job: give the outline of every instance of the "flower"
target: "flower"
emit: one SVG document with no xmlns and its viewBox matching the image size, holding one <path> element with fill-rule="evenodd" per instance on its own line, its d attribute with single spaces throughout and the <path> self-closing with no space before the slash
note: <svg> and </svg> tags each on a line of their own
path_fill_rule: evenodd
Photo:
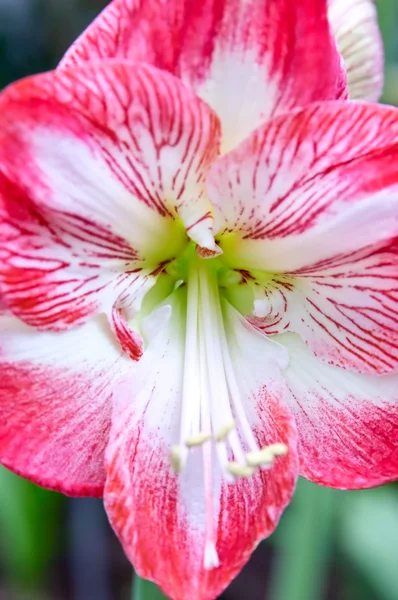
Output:
<svg viewBox="0 0 398 600">
<path fill-rule="evenodd" d="M 321 484 L 350 489 L 372 486 L 398 477 L 397 333 L 397 172 L 398 112 L 392 108 L 346 101 L 345 76 L 321 0 L 245 2 L 211 0 L 181 3 L 113 3 L 97 24 L 74 48 L 75 57 L 54 72 L 29 78 L 11 86 L 0 95 L 0 288 L 4 304 L 1 311 L 0 460 L 6 466 L 40 484 L 73 495 L 103 495 L 108 516 L 137 572 L 157 582 L 172 599 L 214 599 L 238 572 L 258 542 L 272 532 L 291 497 L 298 473 Z M 99 48 L 129 47 L 129 55 L 76 64 L 76 56 L 89 58 L 88 38 Z M 137 45 L 127 46 L 133 30 Z"/>
<path fill-rule="evenodd" d="M 377 101 L 382 94 L 383 82 L 383 72 L 384 56 L 382 40 L 378 25 L 377 12 L 374 0 L 329 0 L 329 19 L 340 51 L 344 59 L 347 70 L 350 99 L 361 99 L 371 101 Z"/>
</svg>

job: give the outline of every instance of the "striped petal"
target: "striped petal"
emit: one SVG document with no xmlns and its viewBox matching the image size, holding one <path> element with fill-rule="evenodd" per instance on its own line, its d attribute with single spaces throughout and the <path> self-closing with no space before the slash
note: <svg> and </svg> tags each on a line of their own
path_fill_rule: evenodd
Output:
<svg viewBox="0 0 398 600">
<path fill-rule="evenodd" d="M 246 326 L 233 314 L 230 321 L 228 339 L 239 388 L 249 421 L 261 446 L 279 440 L 289 445 L 289 455 L 278 458 L 270 470 L 260 470 L 249 478 L 230 483 L 225 482 L 215 455 L 215 444 L 193 448 L 183 470 L 178 476 L 172 471 L 169 459 L 170 447 L 179 440 L 182 403 L 181 383 L 184 377 L 185 312 L 183 298 L 185 291 L 181 290 L 169 300 L 173 310 L 168 325 L 153 332 L 146 352 L 116 393 L 112 429 L 106 455 L 107 481 L 105 491 L 105 505 L 109 518 L 137 572 L 144 577 L 156 581 L 170 598 L 194 598 L 198 600 L 209 600 L 218 596 L 242 567 L 259 541 L 273 530 L 294 489 L 297 465 L 295 428 L 289 412 L 278 403 L 283 397 L 283 380 L 277 385 L 265 376 L 261 350 L 268 352 L 269 341 L 263 336 Z M 213 543 L 209 549 L 206 543 L 210 528 Z M 212 507 L 209 513 L 209 494 Z"/>
<path fill-rule="evenodd" d="M 384 54 L 382 38 L 379 28 L 375 0 L 329 0 L 329 8 L 328 13 L 331 26 L 337 42 L 338 47 L 344 59 L 347 72 L 349 95 L 351 99 L 374 101 L 379 100 L 383 90 Z"/>
<path fill-rule="evenodd" d="M 111 421 L 111 399 L 113 387 L 125 373 L 128 365 L 112 342 L 111 333 L 103 319 L 98 318 L 83 326 L 64 333 L 37 332 L 14 317 L 3 314 L 0 318 L 1 339 L 0 347 L 0 462 L 10 469 L 42 486 L 71 495 L 88 496 L 101 496 L 105 479 L 104 452 L 108 440 Z"/>
<path fill-rule="evenodd" d="M 398 367 L 398 251 L 398 174 L 396 168 L 398 153 L 398 113 L 395 109 L 357 104 L 324 103 L 277 119 L 260 130 L 234 152 L 218 161 L 211 172 L 209 184 L 210 195 L 224 221 L 219 236 L 225 259 L 236 268 L 250 270 L 257 283 L 255 312 L 260 319 L 256 321 L 269 333 L 292 331 L 301 334 L 315 354 L 333 364 L 361 372 L 378 373 L 390 372 Z"/>
<path fill-rule="evenodd" d="M 253 321 L 267 334 L 285 331 L 296 331 L 307 342 L 315 354 L 333 364 L 357 371 L 378 374 L 397 370 L 398 363 L 398 237 L 390 242 L 358 252 L 340 256 L 332 260 L 317 264 L 290 275 L 276 275 L 265 285 L 264 296 L 267 315 Z"/>
<path fill-rule="evenodd" d="M 319 484 L 346 489 L 355 489 L 375 486 L 397 480 L 398 476 L 398 375 L 394 374 L 377 377 L 351 373 L 339 368 L 326 365 L 314 357 L 299 337 L 292 334 L 283 334 L 275 338 L 289 350 L 290 363 L 284 374 L 291 393 L 290 406 L 295 416 L 299 435 L 300 467 L 301 475 Z"/>
<path fill-rule="evenodd" d="M 336 99 L 346 95 L 345 76 L 338 53 L 329 31 L 326 2 L 322 0 L 278 0 L 207 0 L 200 2 L 193 0 L 114 0 L 69 50 L 61 64 L 61 68 L 100 58 L 121 57 L 148 62 L 180 77 L 219 114 L 223 127 L 223 148 L 230 149 L 243 139 L 264 120 L 277 113 L 318 100 Z"/>
<path fill-rule="evenodd" d="M 17 316 L 34 326 L 62 329 L 84 321 L 88 315 L 101 311 L 110 313 L 116 300 L 122 296 L 139 294 L 144 281 L 156 274 L 164 262 L 174 257 L 187 244 L 187 234 L 204 245 L 214 243 L 211 233 L 212 218 L 208 202 L 203 193 L 203 180 L 218 151 L 218 118 L 174 77 L 146 66 L 114 61 L 104 62 L 99 65 L 41 75 L 24 80 L 8 88 L 0 97 L 0 287 L 9 306 Z"/>
</svg>

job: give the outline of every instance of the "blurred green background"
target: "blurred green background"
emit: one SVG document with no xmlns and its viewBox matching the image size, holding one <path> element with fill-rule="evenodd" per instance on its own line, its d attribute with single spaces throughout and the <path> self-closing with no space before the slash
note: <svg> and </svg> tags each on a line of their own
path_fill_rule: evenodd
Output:
<svg viewBox="0 0 398 600">
<path fill-rule="evenodd" d="M 226 600 L 398 600 L 398 485 L 357 492 L 342 492 L 319 487 L 301 480 L 294 500 L 286 512 L 276 533 L 268 540 L 259 546 L 249 563 L 222 597 Z M 152 585 L 137 579 L 131 587 L 131 568 L 107 523 L 100 501 L 92 499 L 72 500 L 39 488 L 0 467 L 0 600 L 156 600 L 162 597 Z M 0 0 L 0 88 L 12 81 L 29 74 L 53 68 L 71 42 L 106 4 L 106 0 Z M 380 0 L 378 6 L 386 51 L 386 77 L 384 102 L 398 105 L 398 0 Z"/>
</svg>

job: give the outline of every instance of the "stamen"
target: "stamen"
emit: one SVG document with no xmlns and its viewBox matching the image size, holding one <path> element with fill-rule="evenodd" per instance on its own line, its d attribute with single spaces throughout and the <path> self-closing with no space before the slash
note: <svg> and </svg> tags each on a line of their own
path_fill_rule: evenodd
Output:
<svg viewBox="0 0 398 600">
<path fill-rule="evenodd" d="M 204 444 L 202 448 L 204 475 L 205 509 L 205 538 L 204 561 L 204 569 L 211 569 L 219 566 L 219 560 L 216 548 L 216 535 L 214 513 L 214 472 L 212 462 L 212 456 L 213 452 L 212 444 Z M 205 341 L 203 337 L 202 316 L 199 314 L 199 370 L 202 376 L 199 378 L 201 399 L 201 426 L 207 430 L 211 428 L 210 406 L 210 402 L 208 381 L 205 376 L 206 370 L 206 354 Z"/>
<path fill-rule="evenodd" d="M 204 263 L 201 263 L 199 274 L 199 283 L 201 295 L 201 316 L 203 320 L 203 332 L 206 342 L 206 353 L 209 383 L 210 392 L 214 400 L 211 404 L 211 417 L 213 431 L 219 431 L 223 426 L 223 421 L 226 416 L 230 422 L 234 420 L 231 408 L 230 396 L 224 371 L 222 349 L 219 342 L 224 333 L 224 328 L 217 280 L 213 273 L 207 271 Z M 217 443 L 216 450 L 220 464 L 227 478 L 230 473 L 226 467 L 229 461 L 228 452 L 225 441 L 221 440 Z M 236 432 L 231 431 L 229 442 L 234 457 L 243 464 L 245 459 L 239 438 Z"/>
<path fill-rule="evenodd" d="M 177 474 L 181 472 L 182 470 L 183 464 L 181 451 L 179 446 L 178 445 L 174 445 L 171 449 L 169 458 L 173 471 Z"/>
<path fill-rule="evenodd" d="M 274 456 L 270 450 L 266 448 L 257 452 L 251 452 L 246 454 L 246 460 L 247 464 L 254 467 L 267 465 L 271 465 L 274 461 Z"/>
<path fill-rule="evenodd" d="M 230 421 L 232 422 L 226 424 L 222 427 L 219 430 L 215 435 L 214 438 L 216 442 L 220 442 L 225 440 L 232 431 L 236 429 L 236 426 L 234 421 Z"/>
<path fill-rule="evenodd" d="M 203 432 L 192 436 L 185 441 L 185 445 L 189 448 L 197 447 L 202 445 L 211 439 L 211 434 Z"/>
<path fill-rule="evenodd" d="M 186 290 L 187 297 L 186 316 L 185 349 L 182 389 L 182 409 L 180 427 L 179 444 L 171 447 L 170 460 L 174 473 L 179 473 L 186 467 L 189 453 L 199 447 L 203 458 L 204 526 L 204 568 L 209 569 L 216 568 L 219 564 L 216 545 L 217 541 L 217 524 L 215 499 L 223 482 L 234 483 L 236 478 L 251 477 L 261 466 L 272 465 L 274 458 L 287 452 L 286 445 L 276 443 L 260 450 L 249 421 L 242 398 L 242 391 L 237 381 L 224 322 L 223 306 L 218 285 L 217 268 L 212 268 L 208 263 L 192 253 L 190 257 Z M 208 257 L 213 256 L 214 248 L 197 248 L 197 254 Z"/>
<path fill-rule="evenodd" d="M 268 446 L 268 449 L 272 452 L 275 457 L 282 456 L 286 455 L 288 452 L 288 446 L 282 443 L 275 443 Z"/>
<path fill-rule="evenodd" d="M 257 452 L 250 452 L 246 454 L 246 461 L 248 465 L 255 467 L 260 466 L 271 465 L 276 457 L 285 455 L 288 451 L 287 445 L 280 443 L 276 443 L 263 448 Z"/>
<path fill-rule="evenodd" d="M 196 363 L 198 348 L 198 313 L 199 291 L 199 280 L 197 268 L 191 266 L 189 271 L 187 291 L 186 337 L 185 342 L 184 370 L 182 396 L 183 396 L 180 429 L 180 448 L 185 440 L 199 433 L 200 411 L 201 400 L 200 396 L 198 375 Z M 181 462 L 181 468 L 183 468 L 187 456 L 182 454 L 180 450 Z M 183 401 L 189 398 L 189 401 Z"/>
<path fill-rule="evenodd" d="M 235 376 L 231 358 L 229 353 L 228 344 L 224 328 L 222 328 L 220 338 L 222 353 L 223 364 L 228 385 L 229 393 L 235 413 L 237 422 L 238 422 L 242 433 L 251 451 L 257 451 L 258 447 L 241 401 L 241 396 Z"/>
<path fill-rule="evenodd" d="M 254 474 L 256 470 L 254 467 L 246 465 L 241 465 L 240 463 L 236 462 L 229 462 L 226 468 L 228 472 L 232 475 L 236 477 L 249 477 L 253 475 Z"/>
</svg>

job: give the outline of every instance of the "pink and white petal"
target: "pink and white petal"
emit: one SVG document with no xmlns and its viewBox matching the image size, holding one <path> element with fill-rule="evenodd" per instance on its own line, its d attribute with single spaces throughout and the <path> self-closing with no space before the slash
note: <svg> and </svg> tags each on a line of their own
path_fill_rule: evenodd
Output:
<svg viewBox="0 0 398 600">
<path fill-rule="evenodd" d="M 123 309 L 119 309 L 115 305 L 112 309 L 111 322 L 112 329 L 116 336 L 124 352 L 133 360 L 139 360 L 143 353 L 143 341 L 140 335 L 129 327 L 127 318 L 123 313 Z"/>
<path fill-rule="evenodd" d="M 159 0 L 114 0 L 73 45 L 59 66 L 65 68 L 104 58 L 121 57 L 150 63 L 179 77 L 217 112 L 222 122 L 224 150 L 232 148 L 270 116 L 311 102 L 346 97 L 345 71 L 329 29 L 326 1 L 322 0 L 281 0 L 277 2 L 270 0 L 206 0 L 200 3 L 193 0 L 176 0 L 170 3 Z"/>
<path fill-rule="evenodd" d="M 0 294 L 0 315 L 2 315 L 6 313 L 8 309 L 3 297 Z"/>
<path fill-rule="evenodd" d="M 289 276 L 275 275 L 264 290 L 264 301 L 268 311 L 263 319 L 255 319 L 254 324 L 268 334 L 289 331 L 298 333 L 316 355 L 334 365 L 362 373 L 377 374 L 387 373 L 398 369 L 398 237 L 390 243 L 336 258 L 329 263 L 322 263 Z"/>
<path fill-rule="evenodd" d="M 397 342 L 398 338 L 398 259 L 396 238 L 398 233 L 398 173 L 395 166 L 398 155 L 398 113 L 395 109 L 357 104 L 324 103 L 277 119 L 261 129 L 235 151 L 219 160 L 212 169 L 209 180 L 209 194 L 224 222 L 218 237 L 226 261 L 236 268 L 250 270 L 264 288 L 265 307 L 259 316 L 264 317 L 264 327 L 268 333 L 293 331 L 301 334 L 316 354 L 334 364 L 363 372 L 383 373 L 398 368 Z"/>
<path fill-rule="evenodd" d="M 319 484 L 346 489 L 372 487 L 398 479 L 398 377 L 396 373 L 379 377 L 355 374 L 336 367 L 329 366 L 314 357 L 297 335 L 284 334 L 274 337 L 290 352 L 290 363 L 284 374 L 291 394 L 290 407 L 296 419 L 299 438 L 300 468 L 301 475 Z"/>
<path fill-rule="evenodd" d="M 335 255 L 353 251 L 390 238 L 397 232 L 398 173 L 395 167 L 398 150 L 398 111 L 391 107 L 358 103 L 336 102 L 323 102 L 280 116 L 259 128 L 235 150 L 216 161 L 211 170 L 208 179 L 209 196 L 219 213 L 219 237 L 226 233 L 221 242 L 224 253 L 240 267 L 274 271 L 293 271 L 314 263 L 329 259 Z M 352 232 L 353 223 L 358 225 Z"/>
<path fill-rule="evenodd" d="M 19 317 L 36 326 L 65 327 L 103 309 L 109 311 L 114 301 L 140 274 L 144 277 L 159 269 L 159 265 L 175 256 L 187 242 L 185 227 L 191 237 L 203 245 L 214 245 L 210 205 L 204 195 L 203 181 L 218 152 L 219 128 L 217 117 L 174 77 L 147 66 L 114 61 L 103 62 L 99 65 L 35 76 L 9 87 L 0 97 L 0 145 L 2 213 L 0 232 L 1 288 L 10 307 Z M 58 315 L 55 307 L 61 306 L 67 309 L 68 315 Z"/>
<path fill-rule="evenodd" d="M 133 297 L 133 287 L 139 287 L 147 274 L 137 267 L 138 273 L 129 275 L 122 272 L 131 264 L 131 269 L 137 256 L 127 242 L 106 228 L 96 224 L 91 220 L 74 215 L 58 214 L 36 207 L 27 195 L 6 177 L 0 174 L 0 194 L 6 202 L 7 210 L 0 221 L 0 289 L 5 303 L 14 314 L 32 326 L 44 329 L 62 330 L 84 322 L 90 315 L 103 311 L 109 312 L 116 298 L 129 287 Z"/>
<path fill-rule="evenodd" d="M 233 352 L 242 338 L 254 337 L 254 346 L 245 346 L 248 355 L 240 353 L 236 376 L 244 373 L 246 380 L 242 389 L 255 432 L 261 446 L 278 440 L 289 444 L 289 454 L 277 460 L 273 468 L 259 472 L 251 478 L 229 485 L 224 482 L 219 465 L 215 458 L 212 471 L 213 481 L 215 550 L 218 556 L 219 566 L 209 569 L 204 566 L 206 550 L 206 496 L 204 485 L 204 464 L 200 448 L 191 451 L 185 468 L 179 477 L 172 471 L 169 460 L 170 447 L 180 441 L 181 383 L 183 376 L 183 352 L 185 337 L 183 321 L 185 313 L 182 298 L 185 292 L 181 290 L 170 299 L 172 313 L 167 327 L 154 331 L 141 361 L 133 366 L 134 377 L 127 378 L 116 393 L 110 440 L 106 454 L 107 480 L 105 490 L 105 506 L 110 520 L 137 572 L 144 577 L 155 581 L 171 599 L 193 597 L 199 600 L 212 599 L 219 595 L 246 562 L 259 540 L 271 533 L 293 492 L 297 471 L 296 434 L 293 420 L 288 410 L 278 403 L 284 389 L 282 380 L 268 391 L 261 368 L 261 383 L 258 352 L 256 369 L 250 364 L 260 339 L 266 344 L 271 344 L 265 337 L 251 329 L 237 335 Z"/>
<path fill-rule="evenodd" d="M 378 101 L 382 93 L 384 77 L 384 53 L 382 37 L 379 29 L 377 12 L 375 0 L 329 0 L 328 14 L 331 27 L 336 39 L 337 45 L 343 57 L 347 71 L 349 94 L 351 99 Z"/>
<path fill-rule="evenodd" d="M 130 362 L 121 357 L 121 352 L 114 343 L 105 319 L 99 317 L 84 326 L 63 333 L 37 332 L 12 316 L 2 315 L 0 319 L 1 336 L 0 349 L 0 462 L 5 466 L 40 485 L 71 495 L 90 496 L 101 496 L 105 480 L 104 453 L 108 440 L 111 421 L 111 399 L 113 390 L 120 378 L 124 377 Z"/>
</svg>

